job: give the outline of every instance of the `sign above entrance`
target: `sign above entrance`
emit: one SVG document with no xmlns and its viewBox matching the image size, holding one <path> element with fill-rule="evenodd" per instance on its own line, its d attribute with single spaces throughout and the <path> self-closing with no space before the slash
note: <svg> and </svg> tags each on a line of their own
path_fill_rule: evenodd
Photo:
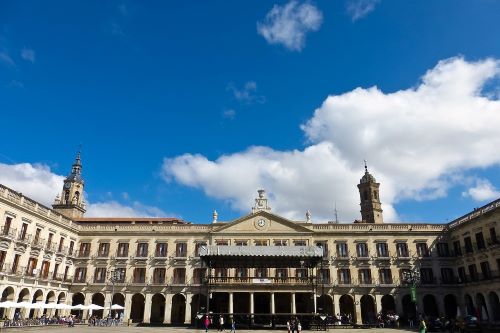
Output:
<svg viewBox="0 0 500 333">
<path fill-rule="evenodd" d="M 271 279 L 263 278 L 253 278 L 252 281 L 253 283 L 258 284 L 268 284 L 272 283 Z"/>
</svg>

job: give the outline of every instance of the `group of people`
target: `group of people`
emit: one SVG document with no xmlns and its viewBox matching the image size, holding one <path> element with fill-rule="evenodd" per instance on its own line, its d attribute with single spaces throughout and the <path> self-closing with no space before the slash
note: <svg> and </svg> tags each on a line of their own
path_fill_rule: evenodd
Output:
<svg viewBox="0 0 500 333">
<path fill-rule="evenodd" d="M 225 322 L 224 317 L 223 315 L 219 315 L 217 319 L 216 318 L 217 331 L 221 331 L 219 332 L 225 331 Z M 213 319 L 211 315 L 206 314 L 204 318 L 205 333 L 209 331 L 208 330 L 213 323 Z M 231 328 L 230 333 L 235 333 L 236 331 L 236 324 L 234 320 L 232 320 L 231 323 Z"/>
<path fill-rule="evenodd" d="M 96 315 L 92 315 L 89 317 L 88 324 L 90 326 L 115 326 L 123 324 L 124 316 L 123 310 L 122 312 L 115 312 L 114 316 L 110 316 L 106 318 L 102 318 Z"/>
<path fill-rule="evenodd" d="M 287 322 L 287 327 L 288 333 L 300 333 L 302 330 L 302 326 L 300 322 L 297 317 L 293 317 L 288 321 Z"/>
<path fill-rule="evenodd" d="M 75 321 L 77 321 L 74 315 L 62 316 L 57 315 L 51 316 L 44 314 L 38 317 L 34 318 L 23 319 L 20 312 L 15 312 L 12 320 L 9 320 L 7 317 L 3 318 L 5 328 L 6 327 L 16 327 L 29 326 L 52 325 L 67 325 L 70 327 L 74 326 Z"/>
</svg>

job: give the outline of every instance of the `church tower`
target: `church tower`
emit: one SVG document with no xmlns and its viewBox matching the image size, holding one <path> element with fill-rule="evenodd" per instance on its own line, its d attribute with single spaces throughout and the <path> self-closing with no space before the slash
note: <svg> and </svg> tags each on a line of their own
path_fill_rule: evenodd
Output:
<svg viewBox="0 0 500 333">
<path fill-rule="evenodd" d="M 360 201 L 362 222 L 367 223 L 383 223 L 383 218 L 380 199 L 379 194 L 379 188 L 380 184 L 376 182 L 375 178 L 368 172 L 367 166 L 365 160 L 365 173 L 361 179 L 359 184 L 357 185 L 359 190 L 360 196 Z"/>
<path fill-rule="evenodd" d="M 70 218 L 82 218 L 86 210 L 86 205 L 83 197 L 84 181 L 81 175 L 82 167 L 80 152 L 78 152 L 70 173 L 65 179 L 61 195 L 57 196 L 52 207 L 56 211 Z"/>
</svg>

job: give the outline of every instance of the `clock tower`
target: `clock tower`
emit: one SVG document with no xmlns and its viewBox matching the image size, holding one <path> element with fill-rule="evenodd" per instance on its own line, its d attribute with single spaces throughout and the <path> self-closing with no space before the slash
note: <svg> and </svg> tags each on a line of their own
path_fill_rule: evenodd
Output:
<svg viewBox="0 0 500 333">
<path fill-rule="evenodd" d="M 375 179 L 369 172 L 365 160 L 365 173 L 357 186 L 359 190 L 360 196 L 360 202 L 361 210 L 362 222 L 367 223 L 383 223 L 383 218 L 381 204 L 379 195 L 379 191 L 380 183 L 377 183 Z"/>
<path fill-rule="evenodd" d="M 84 181 L 81 175 L 82 166 L 81 161 L 80 152 L 78 152 L 74 164 L 72 165 L 72 169 L 64 181 L 62 193 L 56 197 L 53 206 L 52 206 L 54 210 L 70 218 L 76 218 L 83 217 L 86 210 L 86 205 L 83 197 Z"/>
</svg>

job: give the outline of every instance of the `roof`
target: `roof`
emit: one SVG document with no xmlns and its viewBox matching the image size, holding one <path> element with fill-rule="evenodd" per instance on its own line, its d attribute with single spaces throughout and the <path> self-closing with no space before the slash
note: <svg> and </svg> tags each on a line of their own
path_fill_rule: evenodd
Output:
<svg viewBox="0 0 500 333">
<path fill-rule="evenodd" d="M 146 223 L 173 223 L 186 224 L 190 223 L 177 218 L 165 217 L 154 217 L 156 218 L 148 217 L 86 217 L 82 218 L 78 218 L 73 221 L 80 223 L 133 223 L 137 222 Z"/>
</svg>

